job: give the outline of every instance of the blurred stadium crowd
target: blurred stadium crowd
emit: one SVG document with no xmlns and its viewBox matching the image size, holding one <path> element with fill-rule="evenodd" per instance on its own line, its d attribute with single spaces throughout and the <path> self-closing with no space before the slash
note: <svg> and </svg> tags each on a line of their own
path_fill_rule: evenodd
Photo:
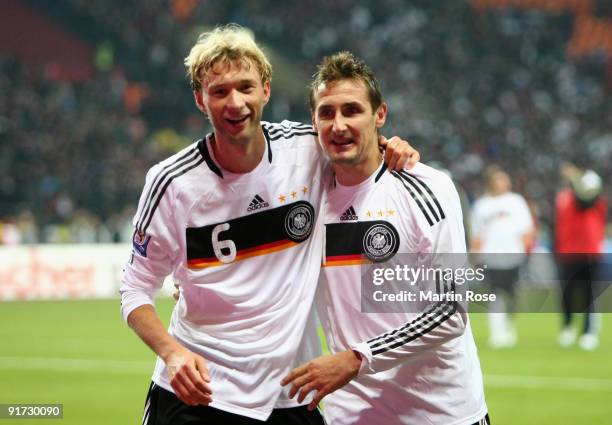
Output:
<svg viewBox="0 0 612 425">
<path fill-rule="evenodd" d="M 482 168 L 494 162 L 509 171 L 515 190 L 527 198 L 539 219 L 543 245 L 547 243 L 546 230 L 550 227 L 555 193 L 560 186 L 559 161 L 568 159 L 599 172 L 611 199 L 612 155 L 612 61 L 604 52 L 568 59 L 567 48 L 577 17 L 571 8 L 554 12 L 537 7 L 504 7 L 476 7 L 479 1 L 337 1 L 279 2 L 268 0 L 254 2 L 177 0 L 166 1 L 70 0 L 12 2 L 23 4 L 93 47 L 93 68 L 87 78 L 64 78 L 46 69 L 32 70 L 10 51 L 0 51 L 0 243 L 127 241 L 131 238 L 130 222 L 148 167 L 208 132 L 209 125 L 194 106 L 182 62 L 200 31 L 220 23 L 235 22 L 253 29 L 258 40 L 289 64 L 296 77 L 275 75 L 271 102 L 264 119 L 309 121 L 305 84 L 322 56 L 340 50 L 351 50 L 370 64 L 381 81 L 391 113 L 383 134 L 407 137 L 420 151 L 423 159 L 443 163 L 473 200 L 482 188 Z M 594 16 L 612 17 L 612 9 L 603 2 L 590 2 Z"/>
</svg>

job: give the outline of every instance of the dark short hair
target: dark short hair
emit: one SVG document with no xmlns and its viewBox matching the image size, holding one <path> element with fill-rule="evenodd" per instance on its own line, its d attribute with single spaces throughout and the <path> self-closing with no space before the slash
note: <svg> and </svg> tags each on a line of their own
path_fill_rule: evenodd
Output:
<svg viewBox="0 0 612 425">
<path fill-rule="evenodd" d="M 329 56 L 326 56 L 317 68 L 317 72 L 313 76 L 310 86 L 310 107 L 314 112 L 315 106 L 315 96 L 319 86 L 322 84 L 327 84 L 347 79 L 360 80 L 364 82 L 367 89 L 368 95 L 373 111 L 376 111 L 383 101 L 379 83 L 370 68 L 366 65 L 364 61 L 347 51 L 342 51 Z"/>
</svg>

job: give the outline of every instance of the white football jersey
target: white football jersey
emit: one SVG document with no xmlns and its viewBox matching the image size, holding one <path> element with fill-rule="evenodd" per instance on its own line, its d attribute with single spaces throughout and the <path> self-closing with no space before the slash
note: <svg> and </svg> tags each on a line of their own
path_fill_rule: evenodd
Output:
<svg viewBox="0 0 612 425">
<path fill-rule="evenodd" d="M 284 121 L 279 124 L 262 122 L 267 148 L 259 165 L 247 174 L 234 174 L 222 169 L 215 160 L 211 147 L 212 134 L 150 169 L 134 221 L 135 229 L 132 258 L 125 268 L 121 290 L 124 320 L 138 305 L 153 304 L 153 296 L 168 274 L 179 284 L 181 295 L 171 317 L 169 333 L 190 350 L 207 359 L 213 393 L 212 407 L 265 421 L 274 408 L 294 407 L 299 404 L 287 397 L 288 388 L 281 388 L 280 381 L 292 368 L 318 355 L 320 346 L 312 313 L 312 304 L 320 270 L 323 245 L 322 188 L 323 159 L 312 126 Z M 168 391 L 172 391 L 163 361 L 158 358 L 152 380 Z"/>
<path fill-rule="evenodd" d="M 474 204 L 471 216 L 471 225 L 473 234 L 481 239 L 482 243 L 481 250 L 481 260 L 489 266 L 501 269 L 513 268 L 519 266 L 525 259 L 525 248 L 523 237 L 534 229 L 533 220 L 527 203 L 523 197 L 516 193 L 509 192 L 498 196 L 485 195 L 477 200 Z"/>
<path fill-rule="evenodd" d="M 415 424 L 470 425 L 482 419 L 487 411 L 484 396 L 481 370 L 467 314 L 451 302 L 432 303 L 426 311 L 410 312 L 363 312 L 361 279 L 364 264 L 400 258 L 402 253 L 466 253 L 460 201 L 452 181 L 445 174 L 418 163 L 411 171 L 389 172 L 383 165 L 367 180 L 356 186 L 345 187 L 336 182 L 330 185 L 325 212 L 326 241 L 325 262 L 317 296 L 317 306 L 331 353 L 335 353 L 352 348 L 362 354 L 362 366 L 358 376 L 345 386 L 325 397 L 325 420 L 332 425 L 345 424 Z"/>
</svg>

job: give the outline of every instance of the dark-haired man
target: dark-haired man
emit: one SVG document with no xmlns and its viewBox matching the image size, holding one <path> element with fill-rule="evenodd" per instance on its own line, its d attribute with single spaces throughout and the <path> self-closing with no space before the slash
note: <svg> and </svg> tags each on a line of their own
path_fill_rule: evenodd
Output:
<svg viewBox="0 0 612 425">
<path fill-rule="evenodd" d="M 467 313 L 454 302 L 439 302 L 418 313 L 363 313 L 362 308 L 362 265 L 391 260 L 397 254 L 466 253 L 460 202 L 452 181 L 443 173 L 421 164 L 408 171 L 388 171 L 377 149 L 377 133 L 386 121 L 387 106 L 383 101 L 377 81 L 364 63 L 346 51 L 324 59 L 311 85 L 311 114 L 320 142 L 331 161 L 333 176 L 329 181 L 325 212 L 326 242 L 325 261 L 317 297 L 318 309 L 331 354 L 317 358 L 295 369 L 282 382 L 291 387 L 290 397 L 298 394 L 298 402 L 312 391 L 317 392 L 309 408 L 314 408 L 326 394 L 324 416 L 330 425 L 349 424 L 439 424 L 468 425 L 489 423 L 479 362 Z"/>
</svg>

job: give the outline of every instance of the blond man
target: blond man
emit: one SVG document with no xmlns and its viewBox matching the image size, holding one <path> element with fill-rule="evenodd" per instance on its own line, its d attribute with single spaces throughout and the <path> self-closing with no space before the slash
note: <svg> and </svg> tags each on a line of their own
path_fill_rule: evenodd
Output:
<svg viewBox="0 0 612 425">
<path fill-rule="evenodd" d="M 288 121 L 273 123 L 261 121 L 263 109 L 270 97 L 272 71 L 268 60 L 247 30 L 232 24 L 201 35 L 185 61 L 191 81 L 196 105 L 209 119 L 214 132 L 150 169 L 134 220 L 134 252 L 125 269 L 122 288 L 122 315 L 132 329 L 158 356 L 143 420 L 144 424 L 232 423 L 321 424 L 321 415 L 288 397 L 288 392 L 280 387 L 280 379 L 294 366 L 316 355 L 319 349 L 311 308 L 320 267 L 323 239 L 322 202 L 325 159 L 316 142 L 316 133 L 311 126 Z M 168 274 L 179 284 L 181 294 L 167 332 L 154 309 L 152 297 Z M 405 143 L 394 140 L 395 154 L 387 153 L 396 168 L 415 152 Z"/>
</svg>

